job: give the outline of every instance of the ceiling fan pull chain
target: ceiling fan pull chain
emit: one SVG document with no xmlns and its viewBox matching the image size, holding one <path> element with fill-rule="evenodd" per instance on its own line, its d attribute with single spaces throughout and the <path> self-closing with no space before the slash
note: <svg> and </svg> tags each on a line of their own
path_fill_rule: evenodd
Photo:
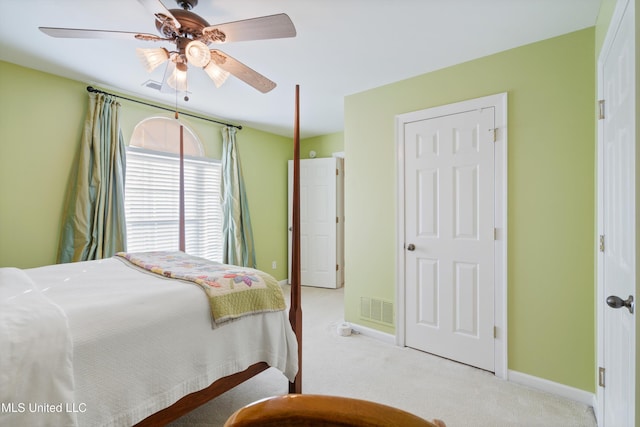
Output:
<svg viewBox="0 0 640 427">
<path fill-rule="evenodd" d="M 177 120 L 179 119 L 178 106 L 178 91 L 176 88 L 175 95 L 175 119 Z"/>
</svg>

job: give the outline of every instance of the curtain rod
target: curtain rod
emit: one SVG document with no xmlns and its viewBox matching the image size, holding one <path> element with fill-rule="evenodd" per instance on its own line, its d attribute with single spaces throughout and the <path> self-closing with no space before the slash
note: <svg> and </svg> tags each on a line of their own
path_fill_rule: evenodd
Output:
<svg viewBox="0 0 640 427">
<path fill-rule="evenodd" d="M 118 95 L 106 92 L 95 88 L 91 86 L 87 86 L 86 91 L 94 93 L 100 93 L 112 96 L 148 106 L 160 109 L 167 111 L 174 112 L 172 109 L 153 104 L 148 103 Z M 219 124 L 230 127 L 236 128 L 240 130 L 242 129 L 242 125 L 235 125 L 199 116 L 194 115 L 186 112 L 180 112 L 180 114 L 199 119 Z"/>
</svg>

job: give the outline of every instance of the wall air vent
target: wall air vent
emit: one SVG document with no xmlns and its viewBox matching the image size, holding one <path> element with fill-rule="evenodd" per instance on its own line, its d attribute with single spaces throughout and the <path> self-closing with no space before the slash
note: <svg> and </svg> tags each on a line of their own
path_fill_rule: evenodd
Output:
<svg viewBox="0 0 640 427">
<path fill-rule="evenodd" d="M 389 325 L 394 325 L 394 311 L 392 302 L 366 297 L 361 297 L 360 310 L 360 318 Z"/>
</svg>

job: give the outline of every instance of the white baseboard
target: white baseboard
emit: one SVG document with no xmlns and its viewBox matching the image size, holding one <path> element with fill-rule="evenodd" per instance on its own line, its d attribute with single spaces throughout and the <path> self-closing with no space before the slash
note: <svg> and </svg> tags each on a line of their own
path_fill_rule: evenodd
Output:
<svg viewBox="0 0 640 427">
<path fill-rule="evenodd" d="M 508 380 L 513 382 L 553 394 L 582 403 L 595 408 L 596 397 L 594 393 L 592 393 L 565 385 L 541 378 L 515 371 L 509 370 L 508 373 Z"/>
<path fill-rule="evenodd" d="M 365 326 L 349 322 L 348 322 L 354 332 L 377 339 L 384 342 L 391 344 L 396 345 L 396 340 L 395 335 L 390 334 L 379 331 Z"/>
</svg>

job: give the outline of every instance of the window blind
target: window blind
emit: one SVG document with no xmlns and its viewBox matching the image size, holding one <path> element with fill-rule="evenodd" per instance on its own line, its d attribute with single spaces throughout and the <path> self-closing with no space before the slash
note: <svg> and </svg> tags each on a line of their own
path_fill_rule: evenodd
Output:
<svg viewBox="0 0 640 427">
<path fill-rule="evenodd" d="M 179 242 L 179 156 L 171 153 L 159 152 L 128 146 L 127 153 L 125 192 L 125 208 L 127 224 L 127 250 L 131 252 L 160 250 L 178 250 Z M 222 258 L 222 214 L 220 204 L 220 193 L 221 165 L 219 161 L 202 157 L 196 158 L 185 156 L 184 163 L 185 191 L 185 249 L 187 253 L 220 262 Z"/>
</svg>

